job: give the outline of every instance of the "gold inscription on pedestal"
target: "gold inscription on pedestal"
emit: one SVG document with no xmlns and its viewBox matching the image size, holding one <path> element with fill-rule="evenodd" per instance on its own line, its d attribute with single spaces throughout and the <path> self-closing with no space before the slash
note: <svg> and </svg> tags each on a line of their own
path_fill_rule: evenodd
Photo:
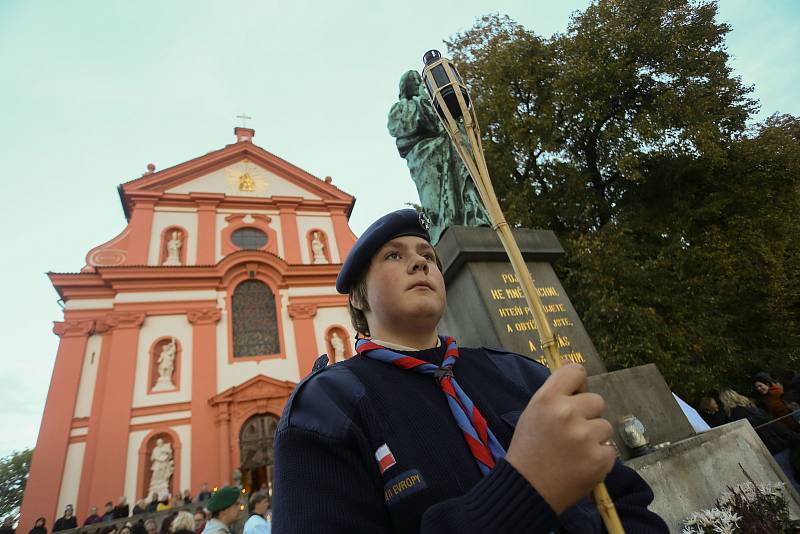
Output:
<svg viewBox="0 0 800 534">
<path fill-rule="evenodd" d="M 492 301 L 499 301 L 496 310 L 499 318 L 505 319 L 506 333 L 515 336 L 525 336 L 530 354 L 537 353 L 538 338 L 536 324 L 530 309 L 525 302 L 524 293 L 514 273 L 501 273 L 499 278 L 502 286 L 489 289 L 489 296 Z M 561 331 L 554 332 L 558 348 L 570 352 L 561 352 L 561 358 L 576 363 L 584 363 L 585 359 L 582 353 L 572 347 L 572 343 L 569 337 L 562 329 L 572 329 L 576 324 L 566 315 L 568 311 L 564 303 L 556 302 L 542 302 L 543 310 L 551 322 L 552 327 Z M 553 286 L 543 286 L 536 288 L 540 298 L 560 297 L 559 291 Z M 543 355 L 536 359 L 542 364 L 548 365 Z"/>
</svg>

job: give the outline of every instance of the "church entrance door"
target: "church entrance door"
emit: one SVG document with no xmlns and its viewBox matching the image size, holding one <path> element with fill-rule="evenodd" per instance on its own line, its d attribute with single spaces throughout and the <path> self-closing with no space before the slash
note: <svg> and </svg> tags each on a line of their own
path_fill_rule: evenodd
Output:
<svg viewBox="0 0 800 534">
<path fill-rule="evenodd" d="M 257 414 L 246 420 L 240 431 L 240 450 L 242 481 L 244 489 L 249 493 L 263 489 L 267 491 L 271 501 L 273 472 L 273 449 L 275 433 L 279 418 L 270 414 Z"/>
</svg>

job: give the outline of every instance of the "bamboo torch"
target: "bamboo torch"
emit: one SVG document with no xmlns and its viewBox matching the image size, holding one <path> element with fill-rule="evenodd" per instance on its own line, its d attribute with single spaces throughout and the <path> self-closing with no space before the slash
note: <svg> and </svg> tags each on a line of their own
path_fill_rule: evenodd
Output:
<svg viewBox="0 0 800 534">
<path fill-rule="evenodd" d="M 539 333 L 541 346 L 550 369 L 555 370 L 561 366 L 561 360 L 552 330 L 546 316 L 537 290 L 517 244 L 498 202 L 486 165 L 478 122 L 466 86 L 454 65 L 436 50 L 430 50 L 424 56 L 423 78 L 434 107 L 443 125 L 470 174 L 489 215 L 492 226 L 498 234 L 522 289 Z M 593 490 L 594 499 L 609 534 L 624 534 L 624 529 L 605 485 L 602 481 Z"/>
</svg>

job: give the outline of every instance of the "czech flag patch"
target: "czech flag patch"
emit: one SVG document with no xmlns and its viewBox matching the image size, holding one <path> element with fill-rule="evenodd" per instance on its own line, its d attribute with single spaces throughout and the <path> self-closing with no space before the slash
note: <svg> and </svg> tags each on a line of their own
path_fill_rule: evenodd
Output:
<svg viewBox="0 0 800 534">
<path fill-rule="evenodd" d="M 385 443 L 377 449 L 375 453 L 375 457 L 379 465 L 380 473 L 383 474 L 389 468 L 396 464 L 395 458 L 387 445 Z"/>
</svg>

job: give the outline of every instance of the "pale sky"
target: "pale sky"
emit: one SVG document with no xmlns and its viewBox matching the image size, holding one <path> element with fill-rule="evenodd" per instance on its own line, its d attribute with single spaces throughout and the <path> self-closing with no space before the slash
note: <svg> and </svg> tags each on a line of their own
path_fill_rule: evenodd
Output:
<svg viewBox="0 0 800 534">
<path fill-rule="evenodd" d="M 0 213 L 4 250 L 1 261 L 7 281 L 0 331 L 5 346 L 0 367 L 0 456 L 35 443 L 59 339 L 50 330 L 62 316 L 55 292 L 45 275 L 46 271 L 73 272 L 82 268 L 87 250 L 115 236 L 126 224 L 115 187 L 142 174 L 150 161 L 160 170 L 232 143 L 236 114 L 248 113 L 257 144 L 321 178 L 330 175 L 338 187 L 358 197 L 350 225 L 357 234 L 379 215 L 419 200 L 406 168 L 385 128 L 388 109 L 396 101 L 399 76 L 408 69 L 421 69 L 421 56 L 428 48 L 444 49 L 443 40 L 471 26 L 476 18 L 493 11 L 506 14 L 544 37 L 565 30 L 570 12 L 587 7 L 588 1 L 491 0 L 378 2 L 341 0 L 337 2 L 218 1 L 0 0 L 0 191 L 6 203 Z M 800 69 L 798 65 L 800 4 L 792 0 L 722 0 L 720 17 L 734 26 L 728 40 L 734 71 L 755 88 L 762 105 L 759 120 L 777 111 L 800 115 Z"/>
</svg>

